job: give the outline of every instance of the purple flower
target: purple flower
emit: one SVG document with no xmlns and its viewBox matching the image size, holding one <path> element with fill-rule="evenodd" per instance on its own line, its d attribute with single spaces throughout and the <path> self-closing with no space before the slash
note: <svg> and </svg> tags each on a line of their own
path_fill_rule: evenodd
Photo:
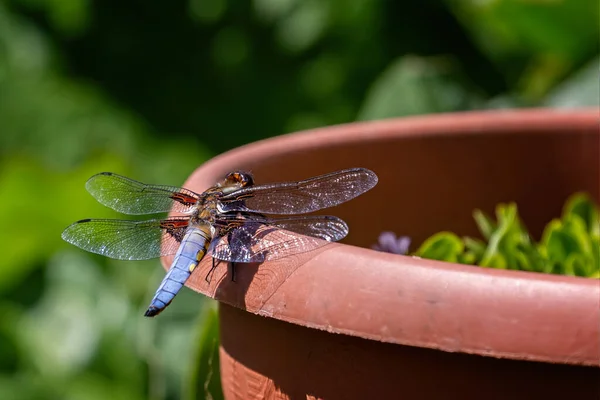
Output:
<svg viewBox="0 0 600 400">
<path fill-rule="evenodd" d="M 403 236 L 397 237 L 395 233 L 390 231 L 386 231 L 381 233 L 378 239 L 378 243 L 371 246 L 372 249 L 385 252 L 396 254 L 404 255 L 408 254 L 408 252 L 411 240 L 408 236 Z"/>
</svg>

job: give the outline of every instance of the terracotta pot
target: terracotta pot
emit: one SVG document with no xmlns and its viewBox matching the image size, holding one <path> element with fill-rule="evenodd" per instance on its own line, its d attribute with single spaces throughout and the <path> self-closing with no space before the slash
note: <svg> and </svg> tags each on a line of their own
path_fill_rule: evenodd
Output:
<svg viewBox="0 0 600 400">
<path fill-rule="evenodd" d="M 371 191 L 339 207 L 324 211 L 347 220 L 351 232 L 342 244 L 332 244 L 315 251 L 273 263 L 240 266 L 236 283 L 225 277 L 226 267 L 220 268 L 208 286 L 202 273 L 194 274 L 190 287 L 220 300 L 222 384 L 226 398 L 309 398 L 342 399 L 391 398 L 512 398 L 593 398 L 598 394 L 600 319 L 600 289 L 599 280 L 524 272 L 489 269 L 388 254 L 367 249 L 385 229 L 411 237 L 415 245 L 436 231 L 451 230 L 460 235 L 478 235 L 471 213 L 476 207 L 492 213 L 497 202 L 516 201 L 525 223 L 537 238 L 546 223 L 560 214 L 564 201 L 572 192 L 583 190 L 600 200 L 600 141 L 598 109 L 571 111 L 539 110 L 478 112 L 428 116 L 335 126 L 273 138 L 232 150 L 209 161 L 194 172 L 184 186 L 200 192 L 233 169 L 252 169 L 258 183 L 300 179 L 349 167 L 366 167 L 378 173 L 380 183 Z"/>
</svg>

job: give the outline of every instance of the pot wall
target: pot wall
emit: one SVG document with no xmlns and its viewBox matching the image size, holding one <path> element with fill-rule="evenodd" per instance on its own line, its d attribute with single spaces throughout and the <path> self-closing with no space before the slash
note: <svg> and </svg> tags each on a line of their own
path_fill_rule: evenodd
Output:
<svg viewBox="0 0 600 400">
<path fill-rule="evenodd" d="M 227 399 L 388 399 L 392 398 L 411 399 L 595 399 L 598 393 L 599 368 L 511 360 L 447 352 L 408 346 L 396 345 L 292 325 L 288 323 L 255 315 L 221 303 L 219 310 L 222 329 L 220 354 L 222 385 Z"/>
<path fill-rule="evenodd" d="M 226 398 L 362 398 L 394 393 L 410 398 L 546 398 L 561 395 L 567 398 L 582 398 L 597 394 L 600 287 L 589 279 L 495 270 L 415 259 L 334 244 L 323 250 L 275 264 L 251 265 L 238 269 L 238 282 L 231 283 L 222 267 L 209 287 L 203 280 L 205 274 L 195 273 L 188 286 L 221 300 L 221 371 Z M 384 229 L 411 236 L 415 244 L 439 230 L 451 230 L 461 235 L 478 235 L 471 213 L 476 207 L 491 213 L 498 202 L 517 201 L 520 214 L 533 235 L 538 237 L 546 223 L 560 214 L 564 200 L 575 191 L 585 190 L 598 200 L 600 196 L 600 139 L 597 110 L 565 111 L 526 110 L 443 115 L 337 126 L 271 139 L 228 152 L 199 167 L 184 186 L 200 192 L 234 169 L 251 169 L 258 183 L 300 179 L 357 165 L 377 172 L 380 182 L 373 190 L 328 212 L 345 219 L 351 228 L 345 243 L 369 247 Z"/>
</svg>

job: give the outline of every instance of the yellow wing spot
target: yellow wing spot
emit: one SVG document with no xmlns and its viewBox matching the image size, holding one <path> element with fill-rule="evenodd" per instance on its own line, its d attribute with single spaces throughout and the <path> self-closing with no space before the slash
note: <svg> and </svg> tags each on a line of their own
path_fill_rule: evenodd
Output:
<svg viewBox="0 0 600 400">
<path fill-rule="evenodd" d="M 189 264 L 188 269 L 190 273 L 192 273 L 198 264 L 199 263 L 195 263 L 193 262 Z"/>
<path fill-rule="evenodd" d="M 205 250 L 201 249 L 203 250 L 198 251 L 196 258 L 196 259 L 199 263 L 203 258 L 205 254 Z"/>
</svg>

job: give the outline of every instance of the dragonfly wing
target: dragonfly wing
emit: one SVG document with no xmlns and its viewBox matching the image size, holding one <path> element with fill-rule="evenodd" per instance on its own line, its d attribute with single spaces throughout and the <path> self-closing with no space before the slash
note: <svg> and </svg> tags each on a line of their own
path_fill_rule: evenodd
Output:
<svg viewBox="0 0 600 400">
<path fill-rule="evenodd" d="M 66 241 L 84 250 L 119 260 L 143 260 L 176 253 L 180 243 L 187 229 L 189 218 L 172 218 L 164 220 L 157 219 L 144 221 L 116 220 L 104 219 L 88 219 L 75 222 L 63 231 L 62 238 Z"/>
<path fill-rule="evenodd" d="M 344 221 L 336 217 L 328 216 L 311 216 L 309 217 L 272 218 L 260 221 L 244 220 L 238 221 L 239 225 L 230 229 L 226 234 L 216 236 L 211 243 L 209 250 L 214 258 L 225 261 L 246 263 L 270 261 L 275 260 L 289 256 L 314 250 L 330 242 L 339 240 L 348 234 L 348 228 Z"/>
<path fill-rule="evenodd" d="M 108 171 L 92 176 L 86 183 L 87 190 L 102 204 L 124 214 L 136 215 L 158 213 L 171 211 L 180 212 L 187 212 L 195 205 L 199 197 L 196 193 L 186 189 L 168 186 L 145 184 Z"/>
<path fill-rule="evenodd" d="M 253 186 L 241 189 L 220 198 L 220 210 L 224 212 L 236 211 L 272 214 L 302 214 L 334 206 L 350 200 L 371 189 L 377 184 L 378 179 L 375 173 L 365 168 L 353 168 L 319 176 L 302 181 L 281 183 Z"/>
<path fill-rule="evenodd" d="M 259 224 L 248 224 L 230 230 L 227 234 L 215 236 L 209 246 L 208 252 L 214 258 L 225 261 L 246 263 L 257 262 L 261 262 L 265 261 L 263 255 L 259 254 L 253 249 L 254 237 L 261 225 Z"/>
<path fill-rule="evenodd" d="M 275 226 L 279 228 L 304 235 L 310 236 L 332 242 L 338 241 L 344 238 L 348 234 L 349 229 L 346 223 L 340 218 L 333 216 L 320 216 L 295 216 L 280 218 L 267 218 L 265 221 L 267 225 Z"/>
</svg>

